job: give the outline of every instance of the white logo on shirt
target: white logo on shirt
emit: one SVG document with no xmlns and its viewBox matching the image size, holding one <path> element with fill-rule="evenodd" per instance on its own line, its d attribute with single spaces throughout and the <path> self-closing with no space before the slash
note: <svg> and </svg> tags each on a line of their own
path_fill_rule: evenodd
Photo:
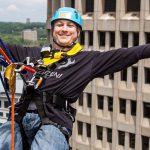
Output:
<svg viewBox="0 0 150 150">
<path fill-rule="evenodd" d="M 49 78 L 52 77 L 59 78 L 64 74 L 61 74 L 57 72 L 51 71 L 53 72 L 49 71 L 46 71 L 44 74 L 44 78 Z"/>
<path fill-rule="evenodd" d="M 73 60 L 70 59 L 72 58 L 68 58 L 64 63 L 57 64 L 57 69 L 59 69 L 67 67 L 75 63 L 75 59 Z"/>
</svg>

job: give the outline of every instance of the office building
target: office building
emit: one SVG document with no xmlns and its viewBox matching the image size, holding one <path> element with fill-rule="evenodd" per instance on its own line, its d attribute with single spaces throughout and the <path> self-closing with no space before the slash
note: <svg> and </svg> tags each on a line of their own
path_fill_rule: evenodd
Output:
<svg viewBox="0 0 150 150">
<path fill-rule="evenodd" d="M 28 40 L 29 41 L 36 42 L 37 40 L 37 31 L 36 30 L 26 29 L 27 30 L 23 30 L 22 34 L 23 40 Z"/>
<path fill-rule="evenodd" d="M 146 150 L 150 150 L 150 59 L 145 59 L 122 71 L 99 78 L 96 79 L 90 82 L 79 99 L 74 105 L 77 110 L 76 122 L 74 123 L 73 134 L 70 140 L 70 144 L 73 150 Z M 60 7 L 67 6 L 76 8 L 81 13 L 83 20 L 83 31 L 79 40 L 79 42 L 83 45 L 85 50 L 109 51 L 110 50 L 122 47 L 129 47 L 143 44 L 150 43 L 150 0 L 47 0 L 47 31 L 48 38 L 52 43 L 50 20 L 54 11 Z M 1 109 L 5 107 L 5 102 L 0 102 Z M 4 117 L 9 116 L 5 111 Z M 0 119 L 2 118 L 1 111 L 0 113 Z"/>
<path fill-rule="evenodd" d="M 146 150 L 150 150 L 150 59 L 146 59 L 140 61 L 132 66 L 120 72 L 112 74 L 93 80 L 86 88 L 78 101 L 75 105 L 78 111 L 75 124 L 74 125 L 73 134 L 70 143 L 73 150 Z M 49 41 L 52 41 L 50 22 L 53 12 L 60 7 L 67 6 L 76 8 L 81 13 L 83 20 L 83 31 L 79 40 L 84 47 L 85 50 L 89 50 L 106 51 L 119 48 L 120 47 L 129 47 L 144 44 L 150 42 L 150 0 L 47 0 L 47 32 Z"/>
</svg>

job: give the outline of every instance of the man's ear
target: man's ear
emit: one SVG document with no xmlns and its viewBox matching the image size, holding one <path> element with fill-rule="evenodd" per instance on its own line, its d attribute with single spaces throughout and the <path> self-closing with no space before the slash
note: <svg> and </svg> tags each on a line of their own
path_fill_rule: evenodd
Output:
<svg viewBox="0 0 150 150">
<path fill-rule="evenodd" d="M 79 35 L 77 35 L 79 38 L 81 30 L 79 26 L 77 29 L 77 34 Z"/>
<path fill-rule="evenodd" d="M 53 36 L 54 26 L 52 26 L 51 29 L 51 34 L 53 38 Z"/>
</svg>

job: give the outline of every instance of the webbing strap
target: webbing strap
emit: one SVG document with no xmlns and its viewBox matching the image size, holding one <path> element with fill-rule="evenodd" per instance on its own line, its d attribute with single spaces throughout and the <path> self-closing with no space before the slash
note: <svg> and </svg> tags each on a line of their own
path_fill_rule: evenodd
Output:
<svg viewBox="0 0 150 150">
<path fill-rule="evenodd" d="M 57 62 L 63 58 L 67 56 L 69 57 L 74 55 L 81 51 L 82 50 L 82 46 L 78 43 L 76 43 L 71 50 L 70 50 L 66 52 L 58 52 L 54 53 L 54 56 L 53 57 L 43 58 L 43 64 L 46 65 L 50 65 L 56 62 Z"/>
<path fill-rule="evenodd" d="M 28 142 L 27 137 L 24 130 L 22 123 L 19 123 L 20 130 L 22 139 L 23 150 L 29 150 L 30 148 L 28 147 L 30 147 Z"/>
<path fill-rule="evenodd" d="M 41 99 L 41 95 L 37 97 L 34 97 L 34 101 L 38 110 L 38 112 L 42 122 L 42 124 L 48 124 L 49 123 L 49 119 L 46 115 L 44 107 L 44 105 L 46 101 L 46 94 L 47 93 L 43 92 L 42 97 Z M 42 100 L 43 98 L 43 102 Z"/>
<path fill-rule="evenodd" d="M 75 121 L 76 109 L 71 106 L 70 105 L 66 99 L 61 96 L 55 95 L 53 95 L 53 98 L 52 103 L 63 109 L 71 118 L 73 122 Z"/>
<path fill-rule="evenodd" d="M 19 112 L 17 112 L 18 114 L 19 115 L 15 116 L 15 121 L 19 123 L 23 122 L 22 121 L 22 119 L 26 113 L 30 102 L 31 100 L 31 96 L 27 96 L 27 94 L 24 98 L 23 96 L 23 102 L 22 106 L 19 110 Z"/>
<path fill-rule="evenodd" d="M 31 100 L 31 95 L 29 96 L 30 95 L 27 96 L 26 94 L 26 97 L 23 97 L 23 104 L 21 109 L 19 110 L 18 115 L 15 116 L 15 121 L 19 124 L 22 140 L 23 150 L 29 150 L 29 145 L 26 134 L 25 133 L 22 123 L 22 120 L 24 116 L 26 113 L 28 107 Z"/>
</svg>

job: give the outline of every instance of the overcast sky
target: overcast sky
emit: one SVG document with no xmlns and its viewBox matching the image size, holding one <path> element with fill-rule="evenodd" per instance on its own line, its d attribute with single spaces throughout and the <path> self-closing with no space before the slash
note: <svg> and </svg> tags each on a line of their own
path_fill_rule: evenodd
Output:
<svg viewBox="0 0 150 150">
<path fill-rule="evenodd" d="M 26 22 L 26 19 L 29 18 L 31 22 L 44 22 L 46 21 L 47 9 L 47 0 L 0 0 L 0 21 L 11 22 Z"/>
</svg>

